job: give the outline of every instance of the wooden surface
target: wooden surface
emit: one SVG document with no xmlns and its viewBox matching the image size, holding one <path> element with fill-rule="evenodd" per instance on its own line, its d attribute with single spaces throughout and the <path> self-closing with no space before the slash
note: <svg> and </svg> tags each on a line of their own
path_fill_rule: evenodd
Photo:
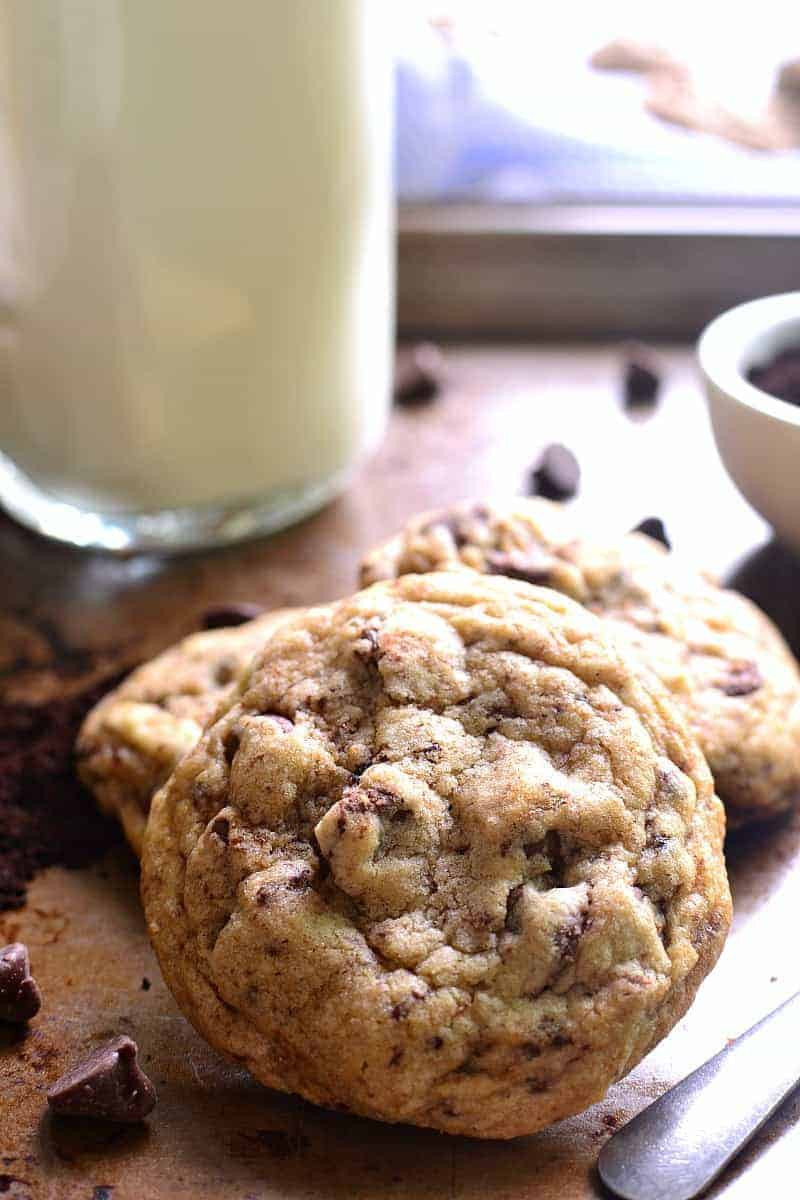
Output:
<svg viewBox="0 0 800 1200">
<path fill-rule="evenodd" d="M 602 1195 L 593 1170 L 598 1151 L 609 1132 L 800 986 L 795 917 L 800 907 L 800 819 L 738 838 L 728 851 L 736 906 L 735 928 L 720 962 L 686 1019 L 603 1104 L 540 1135 L 502 1144 L 482 1143 L 332 1114 L 264 1090 L 213 1054 L 183 1020 L 165 991 L 146 939 L 138 902 L 136 864 L 124 850 L 91 871 L 48 871 L 34 883 L 26 909 L 0 917 L 0 940 L 27 940 L 46 1004 L 25 1038 L 0 1030 L 0 1192 L 15 1197 L 114 1200 L 189 1198 L 319 1200 L 324 1197 L 474 1200 L 581 1200 Z M 517 491 L 543 443 L 562 439 L 576 451 L 584 469 L 579 509 L 623 530 L 649 514 L 664 517 L 676 547 L 721 572 L 735 566 L 736 579 L 776 614 L 797 644 L 800 569 L 786 553 L 768 545 L 764 525 L 737 496 L 717 461 L 688 353 L 666 352 L 669 385 L 655 417 L 631 422 L 616 399 L 616 349 L 467 349 L 450 351 L 448 393 L 433 408 L 395 414 L 385 445 L 341 500 L 313 519 L 276 538 L 219 553 L 165 562 L 153 558 L 118 560 L 60 550 L 0 520 L 0 689 L 6 699 L 44 699 L 156 652 L 194 624 L 209 602 L 246 599 L 273 605 L 310 603 L 352 591 L 358 555 L 418 508 L 465 497 Z M 145 1128 L 125 1131 L 50 1120 L 43 1097 L 47 1086 L 90 1045 L 118 1031 L 132 1034 L 160 1094 L 159 1104 Z M 800 1100 L 790 1101 L 711 1194 L 730 1200 L 787 1195 L 786 1172 L 800 1161 Z"/>
</svg>

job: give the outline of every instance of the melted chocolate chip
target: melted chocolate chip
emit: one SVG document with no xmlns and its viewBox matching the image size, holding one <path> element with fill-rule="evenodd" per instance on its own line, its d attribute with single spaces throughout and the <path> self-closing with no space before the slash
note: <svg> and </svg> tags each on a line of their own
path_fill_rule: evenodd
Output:
<svg viewBox="0 0 800 1200">
<path fill-rule="evenodd" d="M 727 695 L 731 697 L 738 697 L 747 695 L 757 690 L 762 686 L 764 681 L 758 666 L 752 662 L 745 662 L 737 664 L 732 664 L 728 676 L 717 685 Z"/>
<path fill-rule="evenodd" d="M 396 356 L 394 383 L 394 402 L 401 407 L 418 407 L 432 403 L 438 396 L 442 388 L 445 371 L 444 357 L 439 347 L 431 343 L 422 343 L 401 349 Z"/>
<path fill-rule="evenodd" d="M 123 1035 L 108 1042 L 62 1076 L 47 1092 L 48 1103 L 55 1114 L 66 1116 L 77 1116 L 124 1122 L 139 1122 L 151 1112 L 157 1100 L 153 1085 L 138 1065 L 136 1044 L 128 1037 Z"/>
<path fill-rule="evenodd" d="M 36 1015 L 41 1007 L 41 996 L 37 985 L 30 972 L 29 957 L 27 947 L 21 943 L 12 943 L 0 949 L 0 1020 L 11 1023 L 23 1024 Z"/>
<path fill-rule="evenodd" d="M 228 845 L 230 830 L 230 822 L 227 817 L 220 815 L 212 823 L 211 828 L 211 832 L 218 837 L 224 845 Z"/>
<path fill-rule="evenodd" d="M 201 619 L 201 629 L 208 630 L 237 626 L 245 623 L 257 617 L 263 613 L 263 607 L 254 603 L 244 602 L 233 602 L 228 604 L 211 605 L 205 611 Z"/>
<path fill-rule="evenodd" d="M 668 550 L 672 549 L 671 543 L 662 520 L 657 517 L 647 517 L 641 521 L 633 528 L 632 532 L 642 533 L 664 545 Z"/>
<path fill-rule="evenodd" d="M 552 444 L 546 448 L 538 462 L 529 474 L 528 494 L 541 496 L 553 500 L 564 500 L 572 497 L 577 493 L 580 480 L 580 469 L 577 459 L 567 447 L 557 444 Z"/>
<path fill-rule="evenodd" d="M 552 560 L 542 552 L 533 549 L 525 553 L 518 552 L 513 554 L 493 551 L 486 554 L 486 564 L 491 574 L 498 574 L 537 585 L 547 585 L 551 578 Z"/>
</svg>

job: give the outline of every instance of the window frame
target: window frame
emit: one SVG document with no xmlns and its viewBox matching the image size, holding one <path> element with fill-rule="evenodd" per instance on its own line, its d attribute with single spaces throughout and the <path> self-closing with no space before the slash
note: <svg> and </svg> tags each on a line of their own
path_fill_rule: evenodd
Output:
<svg viewBox="0 0 800 1200">
<path fill-rule="evenodd" d="M 400 203 L 398 219 L 398 327 L 402 337 L 577 339 L 610 338 L 654 338 L 676 340 L 692 339 L 720 310 L 758 296 L 800 289 L 800 206 L 772 205 L 500 205 L 489 203 Z"/>
</svg>

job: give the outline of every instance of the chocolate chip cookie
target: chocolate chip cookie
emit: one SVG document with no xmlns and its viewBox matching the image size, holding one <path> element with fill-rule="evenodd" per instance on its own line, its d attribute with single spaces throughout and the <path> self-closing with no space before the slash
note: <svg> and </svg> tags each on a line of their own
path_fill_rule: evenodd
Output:
<svg viewBox="0 0 800 1200">
<path fill-rule="evenodd" d="M 144 828 L 153 792 L 164 782 L 181 756 L 196 743 L 204 726 L 243 669 L 271 633 L 292 610 L 276 610 L 239 626 L 191 635 L 133 672 L 88 713 L 76 743 L 77 771 L 104 811 L 118 817 L 135 854 L 140 855 Z"/>
<path fill-rule="evenodd" d="M 604 542 L 582 536 L 566 511 L 539 498 L 502 504 L 461 505 L 442 512 L 417 516 L 396 536 L 367 556 L 362 565 L 362 582 L 458 566 L 517 578 L 558 589 L 613 623 L 619 635 L 655 669 L 684 710 L 710 764 L 718 792 L 726 806 L 729 827 L 775 816 L 800 801 L 800 675 L 794 658 L 773 623 L 745 597 L 721 587 L 664 550 L 655 540 L 635 533 Z"/>
<path fill-rule="evenodd" d="M 359 1114 L 483 1137 L 527 1134 L 595 1102 L 669 1031 L 716 960 L 729 925 L 730 901 L 722 854 L 724 817 L 705 760 L 669 693 L 608 636 L 607 625 L 561 594 L 510 580 L 456 571 L 400 578 L 291 619 L 276 630 L 215 719 L 155 797 L 145 836 L 142 889 L 149 931 L 167 981 L 186 1014 L 206 1038 L 268 1085 Z"/>
</svg>

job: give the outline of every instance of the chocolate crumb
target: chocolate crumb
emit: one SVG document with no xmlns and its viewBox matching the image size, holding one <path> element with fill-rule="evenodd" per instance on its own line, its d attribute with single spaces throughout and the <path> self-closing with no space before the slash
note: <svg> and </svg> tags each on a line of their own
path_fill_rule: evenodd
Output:
<svg viewBox="0 0 800 1200">
<path fill-rule="evenodd" d="M 117 822 L 101 816 L 90 793 L 80 783 L 74 771 L 73 749 L 78 730 L 88 710 L 122 678 L 117 675 L 84 692 L 44 704 L 0 704 L 0 912 L 24 905 L 27 885 L 37 872 L 51 866 L 82 867 L 90 864 L 123 839 Z"/>
<path fill-rule="evenodd" d="M 432 403 L 441 392 L 445 371 L 444 357 L 439 347 L 431 343 L 421 343 L 414 346 L 402 348 L 398 351 L 395 364 L 394 385 L 394 402 L 401 407 L 418 407 Z"/>
<path fill-rule="evenodd" d="M 156 1102 L 155 1088 L 138 1065 L 136 1043 L 123 1034 L 103 1045 L 66 1073 L 48 1090 L 47 1099 L 52 1111 L 61 1116 L 78 1116 L 129 1123 L 143 1120 L 152 1110 Z"/>
<path fill-rule="evenodd" d="M 663 521 L 657 517 L 646 517 L 632 528 L 632 532 L 636 532 L 644 534 L 653 539 L 660 542 L 666 549 L 671 550 L 672 546 Z"/>
<path fill-rule="evenodd" d="M 143 977 L 141 983 L 141 990 L 145 991 L 149 991 L 151 987 L 151 982 L 148 977 Z"/>
<path fill-rule="evenodd" d="M 233 602 L 226 604 L 222 603 L 209 606 L 202 615 L 200 627 L 204 630 L 211 630 L 236 626 L 246 623 L 262 614 L 264 610 L 262 606 L 249 602 Z"/>
<path fill-rule="evenodd" d="M 12 943 L 0 949 L 0 1020 L 17 1024 L 24 1024 L 37 1014 L 41 1007 L 41 995 L 38 987 L 30 972 L 29 957 L 27 947 L 21 943 Z"/>
<path fill-rule="evenodd" d="M 545 449 L 538 462 L 529 474 L 528 487 L 528 494 L 540 496 L 554 500 L 564 500 L 572 497 L 577 493 L 580 479 L 580 467 L 574 454 L 565 446 L 558 444 L 552 444 Z"/>
</svg>

